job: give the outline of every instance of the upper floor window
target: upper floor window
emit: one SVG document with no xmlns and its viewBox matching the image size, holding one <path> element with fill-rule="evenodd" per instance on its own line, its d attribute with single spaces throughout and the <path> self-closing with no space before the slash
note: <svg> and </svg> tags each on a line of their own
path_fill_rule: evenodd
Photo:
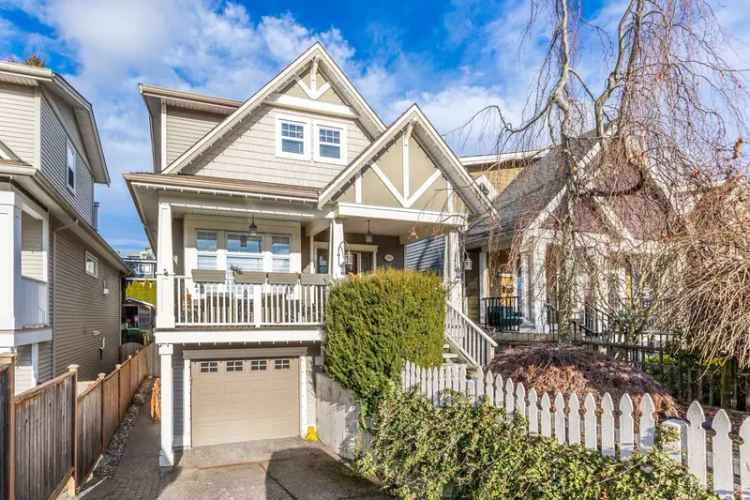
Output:
<svg viewBox="0 0 750 500">
<path fill-rule="evenodd" d="M 306 124 L 301 122 L 297 122 L 285 120 L 280 120 L 280 152 L 286 155 L 304 157 L 306 153 L 305 150 L 305 138 Z"/>
<path fill-rule="evenodd" d="M 339 129 L 326 127 L 319 127 L 318 131 L 319 137 L 319 156 L 323 158 L 341 159 L 341 130 Z"/>
<path fill-rule="evenodd" d="M 85 272 L 89 275 L 93 277 L 98 277 L 98 259 L 87 251 L 85 254 Z"/>
<path fill-rule="evenodd" d="M 210 231 L 197 231 L 196 246 L 198 254 L 198 269 L 217 269 L 218 265 L 218 259 L 217 255 L 218 245 L 217 233 Z"/>
<path fill-rule="evenodd" d="M 72 144 L 68 141 L 66 144 L 66 184 L 68 189 L 74 193 L 76 189 L 76 174 L 77 154 L 75 149 Z"/>
</svg>

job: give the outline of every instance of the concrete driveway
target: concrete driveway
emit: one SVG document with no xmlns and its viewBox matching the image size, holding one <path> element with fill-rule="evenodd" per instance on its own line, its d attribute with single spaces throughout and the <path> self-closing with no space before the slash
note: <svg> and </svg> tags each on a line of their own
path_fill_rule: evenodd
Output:
<svg viewBox="0 0 750 500">
<path fill-rule="evenodd" d="M 391 498 L 382 493 L 377 486 L 352 474 L 348 468 L 337 460 L 320 445 L 295 438 L 205 447 L 188 450 L 180 457 L 174 469 L 161 478 L 159 498 L 169 500 L 196 499 L 226 500 L 233 499 L 355 499 L 370 500 Z"/>
</svg>

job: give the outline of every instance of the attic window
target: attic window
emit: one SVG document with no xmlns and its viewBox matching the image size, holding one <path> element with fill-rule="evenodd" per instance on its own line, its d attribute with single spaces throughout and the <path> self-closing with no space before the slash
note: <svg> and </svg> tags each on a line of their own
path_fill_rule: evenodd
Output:
<svg viewBox="0 0 750 500">
<path fill-rule="evenodd" d="M 319 127 L 319 155 L 324 158 L 341 159 L 341 130 L 339 129 L 324 127 Z"/>
</svg>

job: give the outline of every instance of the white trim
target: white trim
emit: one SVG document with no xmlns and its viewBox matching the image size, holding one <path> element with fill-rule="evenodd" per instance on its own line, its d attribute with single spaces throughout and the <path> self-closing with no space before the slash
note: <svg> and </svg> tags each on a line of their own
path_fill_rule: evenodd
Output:
<svg viewBox="0 0 750 500">
<path fill-rule="evenodd" d="M 361 171 L 356 174 L 355 179 L 355 203 L 362 203 L 363 195 L 363 188 L 362 173 Z"/>
<path fill-rule="evenodd" d="M 191 388 L 192 384 L 191 377 L 191 359 L 183 359 L 183 432 L 181 442 L 181 447 L 187 449 L 191 448 L 192 431 L 191 398 Z"/>
<path fill-rule="evenodd" d="M 275 116 L 276 122 L 275 132 L 276 136 L 276 157 L 300 160 L 310 160 L 311 156 L 310 152 L 311 148 L 310 133 L 312 127 L 309 119 L 305 117 L 290 115 L 279 114 Z M 282 136 L 282 124 L 285 123 L 295 125 L 299 125 L 303 127 L 303 136 L 301 140 L 289 139 L 297 142 L 301 142 L 303 147 L 303 153 L 300 154 L 283 151 L 282 144 L 284 138 Z"/>
<path fill-rule="evenodd" d="M 413 129 L 413 123 L 410 122 L 405 131 L 402 140 L 402 172 L 403 196 L 407 199 L 410 195 L 411 188 L 410 183 L 411 172 L 410 157 L 410 140 Z"/>
<path fill-rule="evenodd" d="M 33 343 L 31 346 L 31 382 L 32 386 L 36 386 L 38 384 L 39 376 L 39 343 Z"/>
<path fill-rule="evenodd" d="M 459 157 L 460 162 L 465 166 L 469 166 L 480 165 L 497 162 L 498 163 L 515 160 L 532 159 L 536 159 L 544 157 L 548 152 L 549 148 L 545 148 L 541 149 L 486 155 L 465 156 Z"/>
<path fill-rule="evenodd" d="M 91 277 L 98 278 L 99 264 L 98 258 L 94 255 L 88 251 L 85 251 L 84 268 L 86 274 Z M 89 272 L 88 267 L 88 263 L 90 259 L 94 264 L 94 272 Z"/>
<path fill-rule="evenodd" d="M 160 143 L 160 171 L 163 171 L 167 166 L 167 149 L 166 145 L 167 141 L 167 107 L 166 102 L 162 101 L 161 100 L 160 119 L 161 138 Z"/>
<path fill-rule="evenodd" d="M 161 393 L 160 410 L 161 410 L 160 427 L 161 428 L 160 437 L 161 447 L 159 460 L 160 466 L 167 467 L 174 465 L 174 424 L 173 399 L 174 397 L 172 356 L 174 351 L 174 346 L 170 343 L 161 343 L 158 348 L 160 363 Z"/>
<path fill-rule="evenodd" d="M 434 183 L 438 178 L 442 177 L 442 173 L 440 170 L 436 170 L 414 194 L 410 198 L 406 200 L 406 208 L 411 207 Z"/>
<path fill-rule="evenodd" d="M 176 159 L 172 163 L 169 167 L 163 170 L 164 173 L 174 173 L 190 162 L 214 142 L 229 129 L 231 129 L 256 107 L 262 103 L 280 87 L 289 81 L 292 76 L 298 73 L 313 57 L 317 56 L 325 63 L 328 74 L 336 78 L 341 86 L 357 103 L 372 125 L 368 130 L 373 136 L 387 128 L 380 118 L 357 91 L 319 42 L 315 42 L 310 48 L 278 74 L 267 84 L 246 101 L 220 124 L 215 127 Z"/>
<path fill-rule="evenodd" d="M 348 163 L 348 124 L 343 122 L 320 120 L 313 120 L 312 128 L 313 158 L 316 162 L 344 165 Z M 320 128 L 338 130 L 340 134 L 339 150 L 340 154 L 339 158 L 334 158 L 324 157 L 320 155 Z"/>
<path fill-rule="evenodd" d="M 370 167 L 380 179 L 386 187 L 402 206 L 408 208 L 407 202 L 398 190 L 398 189 L 385 174 L 379 167 L 376 163 L 372 162 Z"/>
<path fill-rule="evenodd" d="M 438 224 L 456 226 L 464 225 L 465 219 L 464 214 L 441 212 L 417 209 L 384 207 L 349 203 L 339 202 L 335 213 L 335 217 L 357 217 L 373 219 L 379 219 L 410 222 L 417 222 L 429 224 Z"/>
<path fill-rule="evenodd" d="M 205 344 L 220 344 L 244 342 L 251 343 L 261 343 L 265 342 L 276 343 L 321 342 L 324 336 L 324 331 L 322 327 L 313 327 L 301 329 L 288 329 L 262 328 L 243 330 L 222 330 L 218 329 L 198 330 L 156 330 L 154 337 L 156 343 Z"/>
<path fill-rule="evenodd" d="M 14 347 L 44 342 L 52 341 L 52 332 L 51 328 L 41 328 L 43 329 L 27 330 L 13 330 L 0 332 L 0 348 L 5 347 Z"/>
<path fill-rule="evenodd" d="M 287 109 L 324 114 L 342 118 L 357 119 L 357 114 L 347 105 L 314 100 L 310 100 L 316 98 L 311 96 L 310 99 L 284 94 L 274 94 L 268 99 L 268 104 Z"/>
</svg>

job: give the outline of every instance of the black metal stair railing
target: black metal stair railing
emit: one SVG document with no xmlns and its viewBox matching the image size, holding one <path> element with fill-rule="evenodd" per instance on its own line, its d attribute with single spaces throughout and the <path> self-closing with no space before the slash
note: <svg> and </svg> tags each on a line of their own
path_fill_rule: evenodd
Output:
<svg viewBox="0 0 750 500">
<path fill-rule="evenodd" d="M 483 298 L 481 307 L 484 307 L 484 327 L 505 332 L 518 332 L 523 321 L 523 316 L 520 310 L 518 298 L 514 296 L 506 297 L 489 297 Z"/>
</svg>

